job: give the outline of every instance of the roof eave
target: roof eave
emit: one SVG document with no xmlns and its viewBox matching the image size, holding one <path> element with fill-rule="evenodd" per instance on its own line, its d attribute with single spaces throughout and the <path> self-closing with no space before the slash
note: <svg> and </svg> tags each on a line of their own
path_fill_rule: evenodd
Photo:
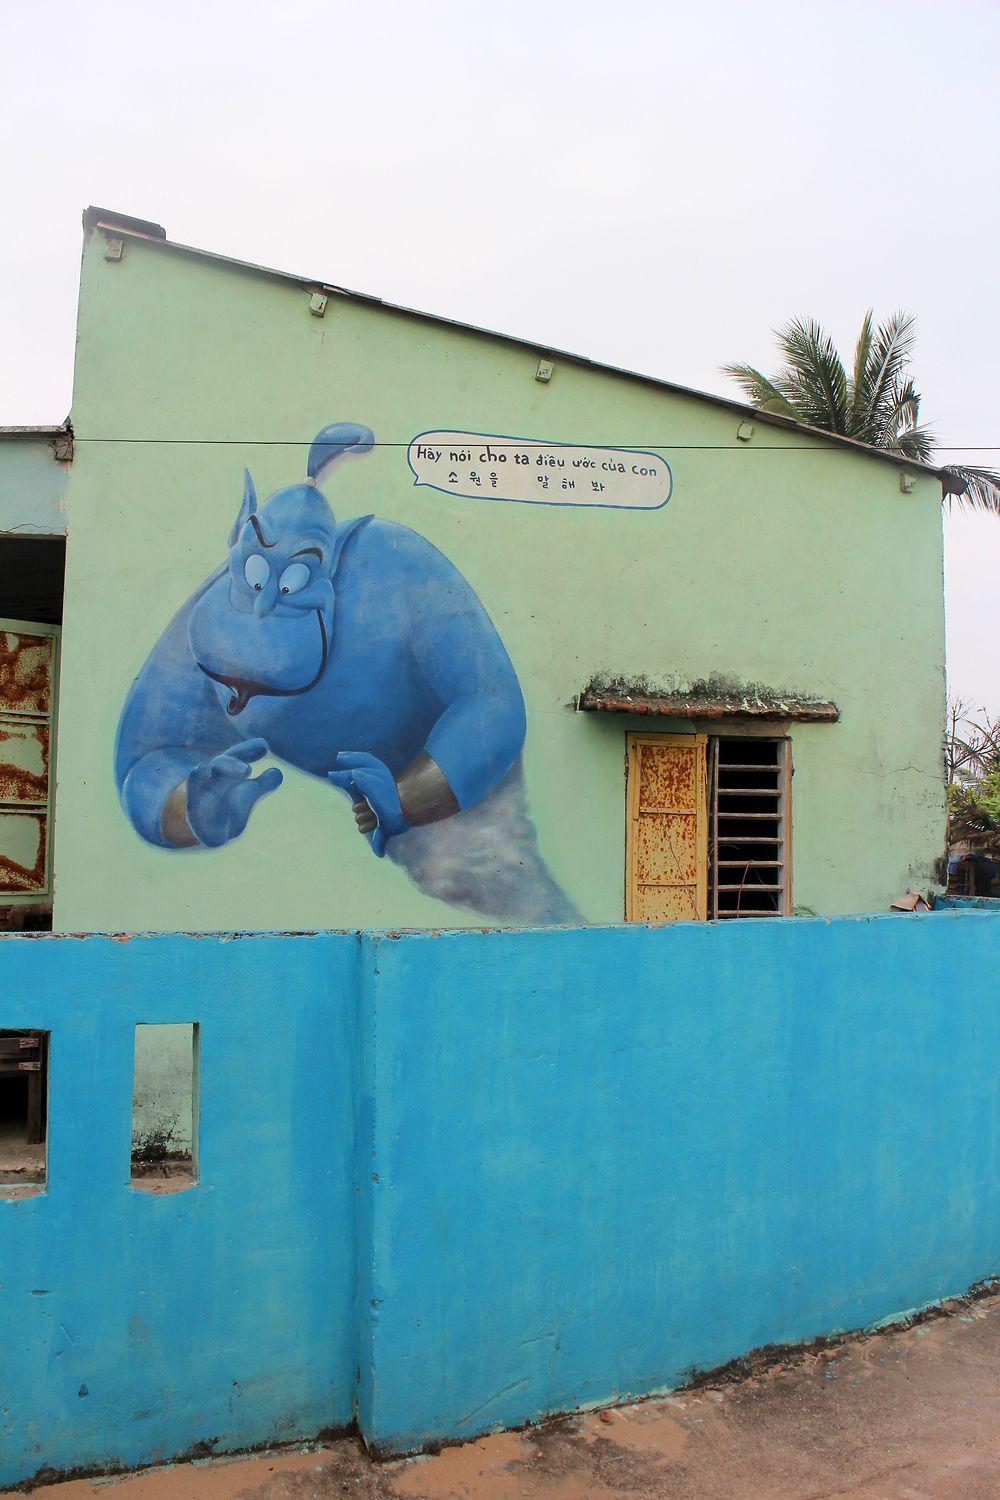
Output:
<svg viewBox="0 0 1000 1500">
<path fill-rule="evenodd" d="M 66 423 L 56 425 L 34 426 L 0 426 L 0 439 L 17 439 L 50 438 L 64 433 L 68 430 Z"/>
<path fill-rule="evenodd" d="M 956 479 L 950 471 L 914 460 L 722 396 L 607 363 L 544 343 L 402 305 L 321 279 L 287 272 L 168 239 L 162 225 L 90 206 L 82 215 L 86 232 L 97 228 L 123 237 L 156 242 L 172 250 L 332 295 L 342 296 L 388 311 L 480 336 L 489 337 L 535 353 L 542 353 L 575 365 L 635 381 L 671 393 L 707 403 L 763 425 L 817 439 L 824 444 L 851 450 L 861 455 L 924 476 L 938 479 L 947 493 L 958 493 L 946 487 Z"/>
</svg>

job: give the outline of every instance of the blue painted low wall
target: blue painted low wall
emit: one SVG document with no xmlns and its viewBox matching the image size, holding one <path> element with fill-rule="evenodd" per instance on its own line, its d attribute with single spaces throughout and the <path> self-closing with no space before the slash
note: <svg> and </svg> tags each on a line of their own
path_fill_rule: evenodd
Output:
<svg viewBox="0 0 1000 1500">
<path fill-rule="evenodd" d="M 48 1188 L 42 1196 L 0 1202 L 0 1488 L 49 1467 L 136 1465 L 171 1457 L 204 1440 L 223 1449 L 309 1434 L 352 1418 L 355 1371 L 355 1203 L 353 1091 L 359 944 L 350 934 L 299 938 L 257 937 L 231 941 L 174 936 L 136 939 L 11 938 L 0 940 L 0 1027 L 48 1028 L 51 1032 Z M 129 1188 L 134 1024 L 188 1021 L 200 1023 L 200 1183 L 161 1197 Z"/>
<path fill-rule="evenodd" d="M 370 1443 L 398 1451 L 674 1383 L 753 1348 L 862 1326 L 953 1293 L 1000 1269 L 1000 995 L 1000 922 L 977 910 L 928 915 L 635 928 L 401 935 L 0 941 L 0 1025 L 52 1027 L 51 1181 L 46 1196 L 0 1207 L 0 1481 L 24 1478 L 39 1466 L 148 1461 L 212 1439 L 220 1449 L 358 1420 Z M 202 1026 L 201 1184 L 180 1195 L 152 1199 L 126 1187 L 133 1022 L 196 1019 Z"/>
<path fill-rule="evenodd" d="M 1000 924 L 988 915 L 950 915 L 519 933 L 424 936 L 378 944 L 378 984 L 368 1086 L 376 1099 L 371 1359 L 363 1373 L 362 1429 L 390 1449 L 516 1424 L 544 1412 L 672 1385 L 758 1346 L 855 1328 L 965 1288 L 1000 1265 L 1000 994 Z"/>
</svg>

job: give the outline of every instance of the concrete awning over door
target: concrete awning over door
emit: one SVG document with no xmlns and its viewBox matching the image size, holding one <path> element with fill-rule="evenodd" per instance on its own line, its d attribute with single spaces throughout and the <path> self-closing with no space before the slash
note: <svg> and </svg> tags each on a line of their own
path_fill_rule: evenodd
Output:
<svg viewBox="0 0 1000 1500">
<path fill-rule="evenodd" d="M 578 711 L 627 713 L 696 720 L 717 719 L 733 719 L 811 722 L 836 722 L 841 715 L 836 703 L 811 697 L 751 690 L 744 693 L 693 688 L 685 692 L 628 692 L 618 685 L 601 687 L 591 684 L 582 691 L 578 700 Z"/>
</svg>

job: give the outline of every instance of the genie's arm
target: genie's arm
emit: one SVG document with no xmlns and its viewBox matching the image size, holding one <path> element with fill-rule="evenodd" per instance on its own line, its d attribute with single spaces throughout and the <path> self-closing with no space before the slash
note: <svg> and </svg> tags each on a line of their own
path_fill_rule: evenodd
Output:
<svg viewBox="0 0 1000 1500">
<path fill-rule="evenodd" d="M 180 747 L 167 746 L 142 757 L 131 766 L 117 787 L 124 811 L 135 829 L 147 842 L 163 847 L 191 847 L 198 843 L 187 822 L 185 785 L 187 777 L 201 759 Z"/>
<path fill-rule="evenodd" d="M 242 831 L 254 802 L 281 781 L 276 769 L 250 781 L 250 762 L 267 752 L 262 740 L 236 745 L 237 734 L 218 704 L 211 683 L 197 667 L 187 645 L 186 624 L 189 607 L 185 606 L 169 625 L 135 681 L 121 714 L 115 748 L 115 777 L 121 803 L 133 827 L 148 842 L 161 847 L 176 848 L 221 844 Z"/>
<path fill-rule="evenodd" d="M 189 847 L 199 843 L 187 820 L 187 780 L 196 768 L 223 752 L 232 740 L 216 703 L 202 689 L 194 675 L 198 668 L 177 662 L 175 672 L 165 671 L 163 662 L 158 659 L 163 645 L 162 640 L 141 672 L 126 701 L 119 724 L 115 753 L 116 782 L 123 809 L 136 831 L 148 842 L 161 847 Z"/>
</svg>

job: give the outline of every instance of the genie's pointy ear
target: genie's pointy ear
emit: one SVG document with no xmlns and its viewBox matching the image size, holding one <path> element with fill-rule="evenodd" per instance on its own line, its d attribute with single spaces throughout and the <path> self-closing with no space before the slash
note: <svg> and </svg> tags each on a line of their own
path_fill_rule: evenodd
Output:
<svg viewBox="0 0 1000 1500">
<path fill-rule="evenodd" d="M 244 469 L 244 490 L 242 503 L 239 512 L 228 539 L 228 544 L 231 548 L 235 544 L 244 524 L 257 512 L 257 500 L 254 483 L 249 471 Z"/>
<path fill-rule="evenodd" d="M 352 519 L 337 526 L 329 566 L 329 575 L 332 581 L 337 572 L 345 544 L 354 534 L 364 528 L 374 519 L 373 514 Z"/>
</svg>

